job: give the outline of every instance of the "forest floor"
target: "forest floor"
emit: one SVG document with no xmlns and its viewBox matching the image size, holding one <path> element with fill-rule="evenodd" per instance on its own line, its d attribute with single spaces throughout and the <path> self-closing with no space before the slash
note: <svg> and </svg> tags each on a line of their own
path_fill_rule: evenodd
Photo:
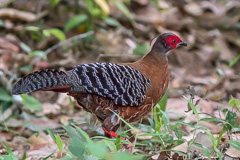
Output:
<svg viewBox="0 0 240 160">
<path fill-rule="evenodd" d="M 120 0 L 97 0 L 87 3 L 83 1 L 52 0 L 48 1 L 38 0 L 6 0 L 0 3 L 0 106 L 1 110 L 0 121 L 0 158 L 33 159 L 76 159 L 127 159 L 195 159 L 240 159 L 240 35 L 240 1 L 235 0 L 225 1 L 203 1 L 185 0 L 175 1 L 153 0 L 134 0 L 124 3 Z M 127 124 L 127 127 L 123 127 L 117 132 L 123 136 L 135 137 L 133 153 L 129 154 L 118 146 L 122 143 L 119 138 L 113 139 L 104 138 L 104 134 L 100 124 L 95 117 L 82 110 L 75 101 L 65 94 L 61 94 L 50 92 L 38 92 L 32 93 L 28 96 L 15 96 L 11 95 L 12 86 L 20 77 L 43 68 L 56 68 L 64 70 L 68 70 L 79 64 L 94 62 L 134 62 L 150 50 L 150 40 L 165 32 L 172 32 L 178 35 L 188 43 L 188 47 L 175 50 L 168 55 L 170 75 L 168 91 L 165 101 L 160 102 L 154 111 L 142 119 L 141 123 Z"/>
</svg>

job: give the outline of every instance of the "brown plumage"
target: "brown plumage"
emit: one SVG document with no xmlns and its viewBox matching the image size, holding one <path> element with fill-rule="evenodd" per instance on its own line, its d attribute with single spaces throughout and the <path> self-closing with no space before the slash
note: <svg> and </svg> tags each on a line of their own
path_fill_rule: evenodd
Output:
<svg viewBox="0 0 240 160">
<path fill-rule="evenodd" d="M 79 65 L 72 70 L 65 72 L 57 70 L 48 70 L 35 72 L 28 75 L 19 80 L 14 86 L 12 92 L 14 94 L 28 93 L 34 91 L 45 91 L 66 92 L 77 100 L 78 104 L 83 107 L 87 111 L 96 115 L 101 122 L 105 132 L 110 135 L 116 137 L 115 131 L 118 129 L 121 121 L 113 112 L 118 113 L 125 121 L 132 122 L 139 120 L 151 110 L 158 102 L 162 97 L 167 89 L 169 77 L 168 67 L 167 52 L 180 46 L 184 46 L 188 45 L 177 36 L 171 33 L 165 33 L 158 37 L 152 47 L 151 51 L 139 60 L 133 63 L 111 64 L 113 63 L 96 63 Z"/>
</svg>

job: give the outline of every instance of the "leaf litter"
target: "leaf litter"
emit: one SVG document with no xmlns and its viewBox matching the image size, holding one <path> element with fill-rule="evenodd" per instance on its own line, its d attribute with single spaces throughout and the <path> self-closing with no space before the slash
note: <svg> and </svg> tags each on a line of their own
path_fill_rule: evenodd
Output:
<svg viewBox="0 0 240 160">
<path fill-rule="evenodd" d="M 30 63 L 37 57 L 31 58 L 20 44 L 24 43 L 33 51 L 41 50 L 45 51 L 60 42 L 54 35 L 41 40 L 44 35 L 39 32 L 26 30 L 25 26 L 40 26 L 40 20 L 46 21 L 43 29 L 59 28 L 63 29 L 70 18 L 76 15 L 72 9 L 73 2 L 60 3 L 52 9 L 45 3 L 30 2 L 25 3 L 13 2 L 6 3 L 6 8 L 1 9 L 1 16 L 0 61 L 0 86 L 5 88 L 10 97 L 11 86 L 16 78 L 45 67 L 68 69 L 78 64 L 98 61 L 115 62 L 127 62 L 137 60 L 144 53 L 138 52 L 133 53 L 136 48 L 142 45 L 148 46 L 150 39 L 164 32 L 172 32 L 176 33 L 189 43 L 189 47 L 173 52 L 169 55 L 170 82 L 169 87 L 169 95 L 166 111 L 171 124 L 175 124 L 182 120 L 179 127 L 183 132 L 182 138 L 188 142 L 192 139 L 197 143 L 206 146 L 211 152 L 213 147 L 208 135 L 201 132 L 193 134 L 194 125 L 200 125 L 205 126 L 200 131 L 208 130 L 217 138 L 223 127 L 223 123 L 212 121 L 199 121 L 193 112 L 188 110 L 188 103 L 181 95 L 189 95 L 187 88 L 193 86 L 195 93 L 194 103 L 200 98 L 200 102 L 195 106 L 201 118 L 218 118 L 225 121 L 226 112 L 221 109 L 227 109 L 237 114 L 238 118 L 237 125 L 240 125 L 240 115 L 237 106 L 229 107 L 228 102 L 232 96 L 240 100 L 240 76 L 240 61 L 236 58 L 240 52 L 239 30 L 240 10 L 240 3 L 234 0 L 225 2 L 215 1 L 173 1 L 160 1 L 156 6 L 153 2 L 144 1 L 132 1 L 127 4 L 136 23 L 135 27 L 114 4 L 110 3 L 110 12 L 103 1 L 98 1 L 100 7 L 123 27 L 114 27 L 101 22 L 93 22 L 98 25 L 95 29 L 95 35 L 91 42 L 80 39 L 59 47 L 49 53 L 46 60 L 40 58 L 36 65 Z M 23 107 L 21 103 L 15 100 L 11 103 L 4 101 L 6 109 L 0 116 L 1 122 L 1 140 L 6 141 L 17 157 L 21 158 L 26 150 L 28 159 L 35 158 L 43 158 L 50 155 L 60 157 L 57 145 L 47 133 L 40 131 L 50 128 L 56 131 L 61 130 L 61 124 L 66 124 L 73 119 L 82 125 L 78 125 L 91 136 L 103 134 L 97 121 L 90 115 L 78 107 L 70 107 L 70 100 L 66 94 L 38 93 L 31 94 L 43 105 L 42 111 L 33 111 Z M 147 140 L 152 146 L 136 148 L 135 153 L 141 152 L 153 156 L 152 160 L 160 157 L 159 148 L 160 142 L 154 144 L 151 140 L 155 138 L 151 135 L 144 135 L 150 131 L 139 128 L 137 133 L 143 134 L 136 139 L 139 144 Z M 223 149 L 222 153 L 233 158 L 240 157 L 239 152 L 233 144 L 229 146 L 228 135 L 223 135 L 220 145 Z M 87 25 L 82 22 L 65 33 L 67 39 L 77 34 L 86 32 Z M 193 156 L 200 157 L 206 152 L 201 147 L 194 145 L 190 150 Z M 186 142 L 172 149 L 185 153 L 189 151 Z M 234 132 L 230 134 L 231 140 L 240 142 L 238 132 Z M 171 151 L 171 156 L 180 159 L 185 156 Z M 149 125 L 147 116 L 141 122 L 145 125 Z M 63 152 L 66 153 L 68 144 L 64 142 Z M 71 106 L 77 106 L 74 100 Z M 175 138 L 179 137 L 176 130 Z M 217 156 L 211 154 L 211 159 Z M 68 10 L 65 15 L 61 13 Z M 122 128 L 119 132 L 126 130 Z M 137 134 L 132 131 L 133 135 Z"/>
</svg>

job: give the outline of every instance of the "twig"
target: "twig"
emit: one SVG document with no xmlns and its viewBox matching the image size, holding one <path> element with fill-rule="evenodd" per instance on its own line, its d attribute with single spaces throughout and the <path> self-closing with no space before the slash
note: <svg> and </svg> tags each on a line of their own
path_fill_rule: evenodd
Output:
<svg viewBox="0 0 240 160">
<path fill-rule="evenodd" d="M 36 14 L 30 12 L 22 11 L 10 8 L 2 8 L 4 9 L 0 9 L 0 18 L 15 19 L 28 22 L 32 22 L 36 21 L 45 16 L 49 13 L 47 10 L 44 11 L 36 15 Z"/>
<path fill-rule="evenodd" d="M 59 43 L 47 49 L 44 53 L 46 55 L 50 53 L 54 50 L 62 46 L 71 42 L 71 41 L 87 37 L 93 34 L 93 31 L 89 31 L 91 32 L 85 32 L 87 33 L 77 35 L 63 41 L 62 41 Z M 41 59 L 40 57 L 36 57 L 31 63 L 32 66 L 34 64 Z"/>
</svg>

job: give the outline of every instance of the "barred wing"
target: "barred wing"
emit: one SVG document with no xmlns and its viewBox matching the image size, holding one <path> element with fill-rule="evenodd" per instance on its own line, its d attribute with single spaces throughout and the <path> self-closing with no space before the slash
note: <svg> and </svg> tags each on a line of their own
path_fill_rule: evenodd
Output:
<svg viewBox="0 0 240 160">
<path fill-rule="evenodd" d="M 79 65 L 72 70 L 67 72 L 71 81 L 72 81 L 71 88 L 71 92 L 82 92 L 95 94 L 101 96 L 112 99 L 116 105 L 123 106 L 139 106 L 143 101 L 146 97 L 146 89 L 150 83 L 150 79 L 148 79 L 139 71 L 131 67 L 117 64 L 109 63 L 93 63 L 87 64 Z"/>
</svg>

